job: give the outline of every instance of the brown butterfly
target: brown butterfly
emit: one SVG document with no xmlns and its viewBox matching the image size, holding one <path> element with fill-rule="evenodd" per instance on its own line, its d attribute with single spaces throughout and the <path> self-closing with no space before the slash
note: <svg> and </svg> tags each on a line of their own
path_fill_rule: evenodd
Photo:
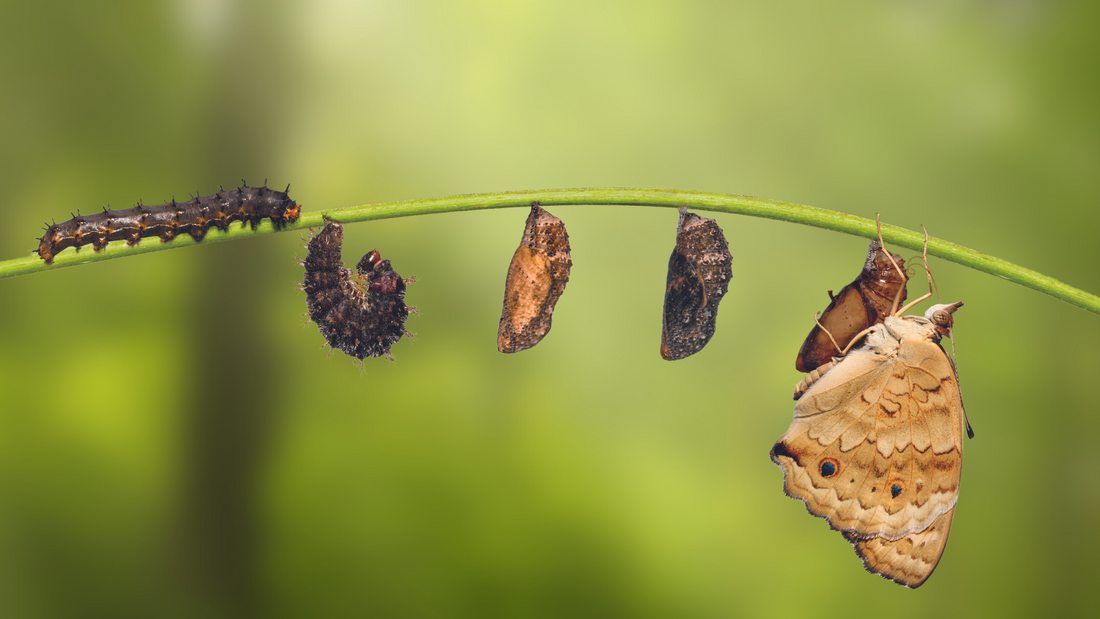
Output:
<svg viewBox="0 0 1100 619">
<path fill-rule="evenodd" d="M 566 285 L 572 265 L 568 234 L 561 220 L 545 211 L 536 200 L 531 206 L 521 243 L 514 254 L 508 270 L 503 307 L 498 330 L 498 351 L 506 353 L 518 352 L 535 346 L 550 330 L 554 308 Z"/>
<path fill-rule="evenodd" d="M 932 574 L 945 548 L 959 491 L 964 433 L 973 436 L 967 424 L 955 365 L 939 345 L 940 338 L 950 335 L 954 313 L 963 303 L 932 306 L 923 317 L 900 315 L 929 294 L 896 312 L 896 301 L 882 323 L 866 328 L 863 345 L 815 369 L 795 390 L 797 403 L 792 424 L 771 450 L 771 459 L 783 469 L 785 494 L 803 501 L 811 514 L 825 519 L 854 546 L 868 570 L 907 587 L 919 587 Z M 851 340 L 858 341 L 865 333 L 859 333 Z"/>
<path fill-rule="evenodd" d="M 895 254 L 887 254 L 877 240 L 873 240 L 869 247 L 865 263 L 858 277 L 834 296 L 829 290 L 831 302 L 820 317 L 819 324 L 812 329 L 803 343 L 796 360 L 796 369 L 801 372 L 808 372 L 830 361 L 841 350 L 850 344 L 855 335 L 880 322 L 890 313 L 900 288 L 899 304 L 904 302 L 907 296 L 905 266 L 903 260 Z M 891 262 L 891 256 L 898 266 L 897 270 Z"/>
</svg>

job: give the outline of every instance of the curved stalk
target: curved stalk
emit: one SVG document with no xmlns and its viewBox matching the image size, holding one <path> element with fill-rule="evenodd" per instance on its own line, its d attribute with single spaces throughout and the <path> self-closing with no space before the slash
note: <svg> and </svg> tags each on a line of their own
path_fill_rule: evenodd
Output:
<svg viewBox="0 0 1100 619">
<path fill-rule="evenodd" d="M 682 206 L 695 210 L 739 214 L 803 224 L 870 238 L 877 238 L 876 224 L 873 220 L 819 208 L 747 196 L 669 189 L 627 188 L 583 188 L 474 194 L 363 205 L 329 210 L 303 212 L 299 219 L 283 230 L 295 230 L 320 226 L 325 218 L 343 223 L 458 211 L 529 206 L 535 199 L 545 205 L 629 205 L 678 208 Z M 929 238 L 927 253 L 996 276 L 1047 294 L 1100 315 L 1100 297 L 1031 270 L 937 238 Z M 187 234 L 166 244 L 147 239 L 131 247 L 119 240 L 98 253 L 85 246 L 79 251 L 65 250 L 56 257 L 54 265 L 47 265 L 35 254 L 0 263 L 0 279 L 86 263 L 197 244 Z M 883 239 L 894 245 L 918 251 L 923 249 L 924 234 L 884 223 L 882 230 Z M 201 243 L 225 241 L 277 232 L 266 219 L 256 230 L 234 226 L 225 233 L 212 228 Z"/>
</svg>

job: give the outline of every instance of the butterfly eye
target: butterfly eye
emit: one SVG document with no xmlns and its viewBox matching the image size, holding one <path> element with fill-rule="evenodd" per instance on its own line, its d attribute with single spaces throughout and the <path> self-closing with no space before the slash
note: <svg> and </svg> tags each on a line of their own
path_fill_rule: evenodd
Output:
<svg viewBox="0 0 1100 619">
<path fill-rule="evenodd" d="M 820 472 L 823 477 L 830 477 L 837 473 L 838 467 L 838 461 L 832 458 L 824 458 L 820 463 L 819 468 Z"/>
<path fill-rule="evenodd" d="M 932 322 L 936 325 L 949 328 L 953 326 L 953 319 L 950 313 L 941 310 L 933 313 L 932 316 Z"/>
<path fill-rule="evenodd" d="M 953 326 L 953 313 L 964 304 L 959 303 L 935 305 L 929 308 L 925 314 L 925 318 L 937 326 L 949 329 Z"/>
</svg>

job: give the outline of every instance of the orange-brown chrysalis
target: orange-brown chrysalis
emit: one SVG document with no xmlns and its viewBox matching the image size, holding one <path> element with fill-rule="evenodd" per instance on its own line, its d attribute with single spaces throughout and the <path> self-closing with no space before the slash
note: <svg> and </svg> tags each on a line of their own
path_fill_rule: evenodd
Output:
<svg viewBox="0 0 1100 619">
<path fill-rule="evenodd" d="M 678 360 L 698 352 L 709 342 L 715 331 L 718 306 L 732 276 L 732 259 L 723 233 L 714 220 L 700 217 L 680 207 L 676 244 L 669 261 L 662 324 L 661 356 L 666 360 Z"/>
<path fill-rule="evenodd" d="M 836 347 L 845 348 L 857 334 L 874 325 L 882 323 L 890 313 L 897 293 L 901 289 L 899 306 L 905 301 L 907 293 L 903 258 L 891 253 L 902 273 L 893 266 L 885 250 L 874 240 L 870 245 L 864 266 L 858 277 L 835 296 L 829 291 L 831 302 L 819 319 L 820 326 L 814 326 L 803 343 L 796 360 L 796 369 L 801 372 L 809 372 L 828 362 L 839 353 Z M 832 335 L 833 341 L 820 327 L 825 327 Z"/>
<path fill-rule="evenodd" d="M 498 350 L 504 353 L 514 353 L 533 347 L 549 332 L 554 308 L 568 281 L 572 263 L 567 232 L 561 220 L 542 209 L 537 201 L 532 203 L 521 242 L 513 257 L 508 270 L 502 314 L 499 325 L 497 342 Z"/>
</svg>

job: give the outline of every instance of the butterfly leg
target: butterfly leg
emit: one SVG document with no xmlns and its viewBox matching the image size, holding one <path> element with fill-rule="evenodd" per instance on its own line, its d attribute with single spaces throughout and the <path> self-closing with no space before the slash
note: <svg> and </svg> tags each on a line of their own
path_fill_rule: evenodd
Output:
<svg viewBox="0 0 1100 619">
<path fill-rule="evenodd" d="M 882 235 L 880 215 L 876 213 L 876 226 L 878 234 L 880 246 L 884 251 L 890 262 L 901 276 L 903 281 L 907 279 L 906 275 L 894 260 L 890 252 L 886 249 Z M 899 314 L 897 310 L 901 297 L 904 293 L 906 287 L 902 286 L 896 293 L 891 309 L 890 316 L 895 316 Z"/>
<path fill-rule="evenodd" d="M 819 320 L 820 312 L 815 313 L 815 322 L 817 325 L 829 338 L 838 352 L 842 355 L 845 351 L 840 347 L 831 333 Z M 831 297 L 831 290 L 830 295 Z"/>
<path fill-rule="evenodd" d="M 929 281 L 929 292 L 908 304 L 900 310 L 895 315 L 900 315 L 922 301 L 933 296 L 933 289 L 934 281 L 927 260 L 927 248 L 929 237 L 927 231 L 922 224 L 922 228 L 925 232 L 924 250 L 922 256 L 926 273 Z"/>
</svg>

